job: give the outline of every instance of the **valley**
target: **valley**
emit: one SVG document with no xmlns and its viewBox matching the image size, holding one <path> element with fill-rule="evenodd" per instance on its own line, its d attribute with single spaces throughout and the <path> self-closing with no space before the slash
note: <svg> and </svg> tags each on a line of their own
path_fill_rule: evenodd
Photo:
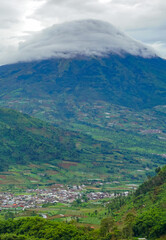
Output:
<svg viewBox="0 0 166 240">
<path fill-rule="evenodd" d="M 47 121 L 51 124 L 57 127 L 61 127 L 67 130 L 69 136 L 64 137 L 71 143 L 75 145 L 76 155 L 71 158 L 58 157 L 56 161 L 52 159 L 48 165 L 44 162 L 39 165 L 37 161 L 33 159 L 33 164 L 26 167 L 17 164 L 17 168 L 13 167 L 9 168 L 9 173 L 6 177 L 3 172 L 1 182 L 12 183 L 14 178 L 19 185 L 22 181 L 26 184 L 50 184 L 56 182 L 63 183 L 67 181 L 72 183 L 76 178 L 78 182 L 84 182 L 88 176 L 89 179 L 94 178 L 110 179 L 116 181 L 135 181 L 139 183 L 149 175 L 153 174 L 155 168 L 164 165 L 166 160 L 166 154 L 165 107 L 161 105 L 153 108 L 154 109 L 137 111 L 129 108 L 111 104 L 103 101 L 93 103 L 93 105 L 87 102 L 81 103 L 69 103 L 65 109 L 61 108 L 57 113 L 50 110 L 55 108 L 58 104 L 52 102 L 41 100 L 41 104 L 42 110 L 40 107 L 30 114 L 43 120 Z M 20 102 L 14 102 L 13 105 L 8 105 L 8 101 L 5 105 L 1 102 L 3 106 L 9 106 L 18 110 L 24 111 Z M 56 143 L 57 145 L 59 141 L 63 142 L 63 135 L 66 134 L 64 130 L 58 132 Z M 74 114 L 70 117 L 66 115 L 69 110 Z M 30 131 L 36 134 L 38 130 L 34 130 L 31 126 Z M 33 108 L 33 100 L 27 104 Z M 124 166 L 129 163 L 127 170 Z M 43 127 L 42 128 L 41 134 L 43 135 Z M 3 176 L 6 178 L 5 182 Z M 44 128 L 48 125 L 45 124 Z M 86 158 L 91 160 L 85 160 Z M 60 138 L 58 139 L 58 134 Z"/>
<path fill-rule="evenodd" d="M 101 180 L 94 181 L 87 185 L 70 185 L 56 184 L 46 188 L 29 189 L 23 192 L 18 189 L 10 189 L 8 193 L 1 193 L 1 210 L 0 214 L 1 228 L 1 233 L 5 232 L 6 237 L 10 234 L 11 237 L 23 237 L 21 230 L 23 227 L 25 236 L 29 237 L 32 236 L 41 239 L 41 228 L 44 239 L 49 239 L 47 234 L 51 234 L 55 237 L 55 228 L 59 233 L 63 227 L 62 237 L 67 232 L 69 238 L 72 233 L 72 228 L 75 227 L 79 235 L 84 234 L 83 239 L 88 234 L 87 239 L 99 239 L 116 237 L 116 239 L 132 239 L 136 239 L 148 237 L 148 239 L 165 239 L 165 226 L 166 222 L 165 215 L 165 190 L 166 167 L 156 169 L 157 175 L 150 178 L 142 184 L 133 192 L 136 185 L 132 186 L 128 184 L 128 190 L 124 194 L 124 189 L 114 191 L 114 193 L 105 188 L 104 190 L 102 189 L 104 184 Z M 52 232 L 52 228 L 42 228 L 49 224 L 54 225 L 54 231 Z M 11 224 L 16 224 L 15 228 L 11 228 Z M 78 232 L 84 228 L 84 233 Z M 92 192 L 92 184 L 95 188 Z M 6 234 L 6 228 L 9 230 Z M 6 224 L 5 230 L 3 225 Z M 38 224 L 34 224 L 35 220 Z M 117 183 L 111 183 L 116 185 Z"/>
</svg>

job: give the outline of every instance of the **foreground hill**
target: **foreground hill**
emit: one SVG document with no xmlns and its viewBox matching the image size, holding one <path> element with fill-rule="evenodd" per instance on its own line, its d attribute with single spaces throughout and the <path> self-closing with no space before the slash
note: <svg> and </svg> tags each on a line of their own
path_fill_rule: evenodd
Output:
<svg viewBox="0 0 166 240">
<path fill-rule="evenodd" d="M 137 237 L 141 237 L 149 239 L 157 239 L 161 237 L 161 239 L 166 239 L 166 165 L 162 169 L 158 168 L 156 169 L 157 175 L 147 180 L 141 185 L 139 187 L 135 192 L 127 197 L 118 197 L 110 201 L 107 207 L 109 213 L 117 219 L 119 223 L 120 229 L 122 229 L 123 234 L 124 238 L 130 239 L 134 236 Z"/>
</svg>

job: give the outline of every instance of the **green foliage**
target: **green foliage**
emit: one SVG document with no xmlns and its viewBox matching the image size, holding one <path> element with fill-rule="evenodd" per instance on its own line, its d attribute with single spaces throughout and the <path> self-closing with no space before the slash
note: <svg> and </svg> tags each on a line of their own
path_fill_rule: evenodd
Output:
<svg viewBox="0 0 166 240">
<path fill-rule="evenodd" d="M 136 218 L 133 229 L 136 236 L 146 236 L 150 239 L 155 239 L 165 234 L 166 234 L 166 211 L 165 209 L 153 208 L 146 211 L 145 211 Z"/>
<path fill-rule="evenodd" d="M 5 216 L 5 220 L 10 219 L 14 219 L 14 213 L 10 211 L 8 211 L 6 212 L 4 218 Z"/>
<path fill-rule="evenodd" d="M 112 211 L 112 212 L 116 210 L 119 210 L 123 205 L 127 203 L 127 202 L 130 197 L 131 196 L 127 197 L 122 195 L 118 196 L 120 195 L 116 196 L 114 197 L 116 198 L 112 198 L 107 206 L 109 213 Z"/>
<path fill-rule="evenodd" d="M 101 222 L 101 226 L 100 230 L 101 236 L 106 236 L 106 235 L 114 230 L 115 224 L 114 219 L 111 217 L 106 217 L 108 218 L 104 218 Z"/>
<path fill-rule="evenodd" d="M 166 166 L 165 166 L 158 171 L 157 170 L 157 175 L 148 179 L 146 182 L 139 186 L 139 187 L 133 195 L 129 202 L 127 204 L 126 209 L 131 209 L 131 205 L 136 215 L 136 216 L 130 213 L 128 213 L 124 221 L 125 226 L 123 230 L 124 235 L 126 238 L 126 232 L 129 237 L 129 232 L 131 237 L 133 233 L 136 237 L 146 237 L 149 239 L 156 239 L 161 236 L 166 234 L 166 204 L 165 206 L 166 200 Z"/>
<path fill-rule="evenodd" d="M 149 179 L 149 180 L 145 182 L 136 190 L 135 195 L 136 196 L 141 195 L 139 194 L 144 194 L 148 192 L 153 190 L 154 188 L 159 186 L 163 184 L 166 180 L 166 167 L 161 168 L 163 169 L 159 168 L 157 171 L 158 175 Z"/>
<path fill-rule="evenodd" d="M 36 218 L 26 218 L 18 220 L 1 222 L 0 225 L 0 239 L 12 239 L 10 240 L 16 239 L 20 240 L 29 239 L 44 239 L 63 240 L 93 240 L 97 239 L 92 232 L 92 230 L 87 228 L 81 227 L 83 228 L 79 228 L 71 224 L 62 223 L 58 223 L 40 218 L 34 217 Z"/>
<path fill-rule="evenodd" d="M 127 214 L 124 220 L 124 225 L 125 225 L 123 229 L 123 237 L 126 239 L 131 239 L 133 236 L 133 228 L 135 217 L 135 215 L 134 214 L 130 212 L 130 213 Z"/>
</svg>

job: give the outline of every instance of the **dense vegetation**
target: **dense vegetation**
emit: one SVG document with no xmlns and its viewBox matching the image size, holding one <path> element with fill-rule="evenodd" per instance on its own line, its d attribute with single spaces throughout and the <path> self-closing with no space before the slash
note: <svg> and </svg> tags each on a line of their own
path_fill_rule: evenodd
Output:
<svg viewBox="0 0 166 240">
<path fill-rule="evenodd" d="M 165 81 L 166 71 L 166 61 L 159 58 L 146 59 L 129 55 L 123 57 L 116 55 L 111 55 L 107 57 L 94 57 L 90 58 L 82 57 L 71 59 L 52 59 L 26 63 L 19 63 L 0 67 L 1 85 L 0 93 L 1 99 L 12 101 L 13 100 L 21 101 L 22 98 L 27 99 L 40 100 L 51 99 L 57 101 L 57 107 L 63 107 L 68 101 L 73 102 L 75 98 L 77 102 L 84 101 L 94 102 L 94 100 L 105 101 L 124 106 L 136 108 L 146 108 L 165 104 L 166 99 L 165 97 L 166 85 Z M 68 113 L 72 115 L 72 110 Z"/>
<path fill-rule="evenodd" d="M 158 167 L 157 172 L 158 174 L 154 177 L 150 178 L 141 185 L 139 187 L 133 194 L 126 198 L 124 197 L 118 197 L 118 199 L 114 199 L 109 203 L 107 207 L 110 212 L 115 213 L 120 221 L 124 221 L 123 226 L 124 224 L 123 232 L 131 235 L 137 237 L 146 237 L 149 239 L 156 239 L 163 235 L 166 237 L 166 166 L 161 169 Z"/>
<path fill-rule="evenodd" d="M 138 188 L 134 195 L 134 203 L 138 210 L 138 214 L 135 220 L 134 227 L 133 226 L 134 234 L 137 236 L 146 236 L 151 239 L 155 239 L 161 236 L 162 235 L 166 234 L 166 165 L 162 170 L 158 169 L 158 175 L 152 178 L 151 178 L 143 184 Z"/>
<path fill-rule="evenodd" d="M 90 231 L 90 228 L 89 230 L 84 228 L 77 228 L 76 226 L 69 224 L 62 223 L 58 223 L 51 221 L 45 220 L 41 218 L 27 218 L 19 220 L 16 221 L 10 220 L 3 222 L 1 222 L 0 226 L 0 230 L 1 234 L 0 239 L 6 239 L 4 240 L 11 239 L 21 239 L 19 240 L 26 239 L 53 239 L 57 240 L 84 239 L 94 239 Z"/>
<path fill-rule="evenodd" d="M 0 109 L 0 132 L 1 142 L 0 151 L 1 159 L 0 157 L 1 165 L 0 163 L 1 171 L 7 169 L 10 165 L 15 164 L 29 164 L 33 162 L 45 162 L 49 163 L 51 161 L 61 159 L 68 159 L 72 156 L 75 160 L 79 160 L 79 153 L 76 148 L 72 136 L 72 134 L 74 139 L 74 134 L 63 131 L 64 130 L 54 128 L 40 121 L 12 110 Z"/>
</svg>

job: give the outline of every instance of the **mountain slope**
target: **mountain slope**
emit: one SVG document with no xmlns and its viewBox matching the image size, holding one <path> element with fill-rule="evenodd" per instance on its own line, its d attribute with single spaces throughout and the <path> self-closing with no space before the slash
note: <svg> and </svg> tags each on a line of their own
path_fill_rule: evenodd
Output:
<svg viewBox="0 0 166 240">
<path fill-rule="evenodd" d="M 76 102 L 87 101 L 92 103 L 95 100 L 102 100 L 111 103 L 139 109 L 144 108 L 149 108 L 158 105 L 166 104 L 165 90 L 166 92 L 166 61 L 159 58 L 146 59 L 129 55 L 123 57 L 116 55 L 111 55 L 108 57 L 83 57 L 68 59 L 54 59 L 25 63 L 20 63 L 12 65 L 0 66 L 0 77 L 1 82 L 0 99 L 2 101 L 10 102 L 15 100 L 20 101 L 23 99 L 31 102 L 31 99 L 36 100 L 53 100 L 60 104 L 65 106 L 69 100 Z"/>
<path fill-rule="evenodd" d="M 131 38 L 110 24 L 101 20 L 88 20 L 76 21 L 55 25 L 33 35 L 26 41 L 20 44 L 15 59 L 17 63 L 0 67 L 0 79 L 1 83 L 0 100 L 8 101 L 19 100 L 31 101 L 42 100 L 46 99 L 56 101 L 56 107 L 66 106 L 68 102 L 73 101 L 75 104 L 84 101 L 88 101 L 93 104 L 94 100 L 103 101 L 110 103 L 139 109 L 153 107 L 153 106 L 165 104 L 166 100 L 165 96 L 166 88 L 166 61 L 160 58 L 147 46 Z M 25 106 L 23 102 L 21 101 L 21 105 Z M 71 114 L 73 113 L 71 108 Z"/>
</svg>

